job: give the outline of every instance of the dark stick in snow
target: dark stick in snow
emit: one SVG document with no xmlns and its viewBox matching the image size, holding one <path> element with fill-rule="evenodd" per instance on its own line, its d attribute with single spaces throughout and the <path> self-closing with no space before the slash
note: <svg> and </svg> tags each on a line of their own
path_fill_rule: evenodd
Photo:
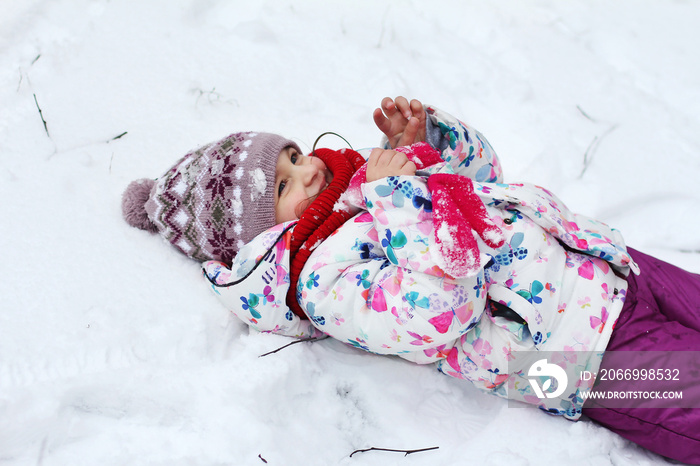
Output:
<svg viewBox="0 0 700 466">
<path fill-rule="evenodd" d="M 436 446 L 427 448 L 410 450 L 392 449 L 373 447 L 365 449 L 356 450 L 349 455 L 351 457 L 356 453 L 371 451 L 381 451 L 396 452 L 405 453 L 404 457 L 409 455 L 409 454 L 434 450 L 438 449 L 440 447 Z"/>
<path fill-rule="evenodd" d="M 299 339 L 285 345 L 267 353 L 261 355 L 258 357 L 263 357 L 277 352 L 290 346 L 298 343 L 310 341 L 319 341 L 328 338 L 328 336 L 323 336 L 325 337 L 315 338 L 317 337 L 305 338 Z"/>
<path fill-rule="evenodd" d="M 36 106 L 38 110 L 46 132 L 47 135 L 50 139 L 50 135 L 47 127 L 47 123 L 44 118 L 42 112 L 42 111 L 39 105 L 35 94 L 33 94 Z"/>
<path fill-rule="evenodd" d="M 114 137 L 107 141 L 106 142 L 108 143 L 115 140 L 119 139 L 129 133 L 125 131 L 125 132 L 122 133 Z"/>
<path fill-rule="evenodd" d="M 578 177 L 578 180 L 582 178 L 587 170 L 596 151 L 602 140 L 610 133 L 618 127 L 618 124 L 613 124 L 599 136 L 595 136 L 584 153 L 583 160 L 583 167 L 581 172 Z M 581 114 L 587 119 L 595 123 L 599 123 L 598 120 L 593 118 L 589 115 L 578 105 L 575 106 Z"/>
</svg>

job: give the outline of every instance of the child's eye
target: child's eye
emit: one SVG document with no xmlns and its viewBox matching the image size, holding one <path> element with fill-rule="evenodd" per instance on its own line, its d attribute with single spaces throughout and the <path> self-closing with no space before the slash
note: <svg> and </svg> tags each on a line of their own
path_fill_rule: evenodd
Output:
<svg viewBox="0 0 700 466">
<path fill-rule="evenodd" d="M 286 185 L 286 180 L 284 180 L 280 182 L 278 189 L 278 196 L 279 198 L 282 194 Z"/>
<path fill-rule="evenodd" d="M 292 164 L 296 164 L 298 156 L 297 152 L 293 152 L 290 157 L 290 160 Z"/>
</svg>

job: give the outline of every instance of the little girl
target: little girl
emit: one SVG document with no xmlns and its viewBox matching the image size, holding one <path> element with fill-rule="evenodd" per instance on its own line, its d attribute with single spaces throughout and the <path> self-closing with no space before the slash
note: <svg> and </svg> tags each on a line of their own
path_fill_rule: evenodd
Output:
<svg viewBox="0 0 700 466">
<path fill-rule="evenodd" d="M 528 371 L 534 361 L 525 355 L 554 351 L 576 352 L 578 358 L 558 362 L 568 372 L 598 373 L 606 368 L 603 351 L 693 351 L 700 348 L 700 277 L 625 247 L 621 234 L 602 223 L 570 212 L 558 198 L 544 188 L 523 184 L 502 184 L 502 172 L 495 152 L 481 134 L 439 109 L 401 98 L 385 98 L 373 118 L 386 137 L 385 149 L 372 149 L 367 160 L 353 150 L 315 149 L 310 156 L 302 155 L 295 142 L 264 133 L 238 133 L 186 155 L 159 180 L 140 180 L 129 185 L 123 199 L 124 216 L 131 225 L 158 232 L 187 255 L 203 262 L 204 273 L 224 305 L 242 320 L 258 330 L 298 337 L 330 336 L 367 351 L 395 355 L 421 364 L 434 363 L 445 374 L 468 380 L 494 394 L 529 403 L 572 420 L 580 418 L 585 395 L 590 392 L 594 381 L 581 379 L 563 388 L 561 397 L 538 397 Z M 700 464 L 700 410 L 676 408 L 653 409 L 592 407 L 588 402 L 582 412 L 603 425 L 653 451 L 678 460 Z"/>
</svg>

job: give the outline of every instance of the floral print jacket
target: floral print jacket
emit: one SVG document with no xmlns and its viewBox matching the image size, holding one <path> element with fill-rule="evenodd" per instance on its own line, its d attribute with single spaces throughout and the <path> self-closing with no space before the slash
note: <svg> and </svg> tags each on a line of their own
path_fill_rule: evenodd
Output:
<svg viewBox="0 0 700 466">
<path fill-rule="evenodd" d="M 567 370 L 596 372 L 624 300 L 627 285 L 624 275 L 637 268 L 627 253 L 621 234 L 602 223 L 573 213 L 551 192 L 530 184 L 502 184 L 502 171 L 494 151 L 481 134 L 437 108 L 427 107 L 429 140 L 445 161 L 413 176 L 389 177 L 361 185 L 366 207 L 317 247 L 307 261 L 298 284 L 297 297 L 310 320 L 301 320 L 286 307 L 285 298 L 289 283 L 289 243 L 294 221 L 270 229 L 242 248 L 231 267 L 218 262 L 207 262 L 202 266 L 214 292 L 236 316 L 258 330 L 299 337 L 310 337 L 326 334 L 365 351 L 396 355 L 420 364 L 435 363 L 444 374 L 469 380 L 479 387 L 497 395 L 537 405 L 548 412 L 575 419 L 580 416 L 584 393 L 594 381 L 573 380 L 562 397 L 541 399 L 535 396 L 527 374 L 534 355 L 557 350 Z M 456 279 L 444 273 L 435 258 L 431 196 L 426 183 L 427 175 L 446 172 L 472 177 L 475 189 L 493 219 L 507 236 L 504 246 L 494 250 L 477 238 L 485 266 L 474 276 Z"/>
</svg>

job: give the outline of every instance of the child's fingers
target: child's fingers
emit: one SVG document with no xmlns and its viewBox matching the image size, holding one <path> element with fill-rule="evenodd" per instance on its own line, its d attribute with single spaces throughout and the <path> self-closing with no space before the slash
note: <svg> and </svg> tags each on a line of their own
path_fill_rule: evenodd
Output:
<svg viewBox="0 0 700 466">
<path fill-rule="evenodd" d="M 415 175 L 416 170 L 416 166 L 404 153 L 392 150 L 387 150 L 376 148 L 371 151 L 367 164 L 366 181 L 369 182 L 382 178 L 390 176 L 411 175 Z"/>
<path fill-rule="evenodd" d="M 386 118 L 382 109 L 378 108 L 373 111 L 373 117 L 375 124 L 380 131 L 390 138 L 392 135 L 390 134 L 391 130 L 391 122 Z"/>
<path fill-rule="evenodd" d="M 382 99 L 381 104 L 381 108 L 387 116 L 387 117 L 391 117 L 396 111 L 396 108 L 394 100 L 389 97 L 386 97 Z"/>
<path fill-rule="evenodd" d="M 413 142 L 420 142 L 425 141 L 425 127 L 426 123 L 427 115 L 424 108 L 422 103 L 415 99 L 411 101 L 411 107 L 413 114 L 414 118 L 418 120 L 417 132 Z"/>
<path fill-rule="evenodd" d="M 383 98 L 380 107 L 374 111 L 373 116 L 376 125 L 387 137 L 391 147 L 407 146 L 425 139 L 425 130 L 424 130 L 426 115 L 421 102 L 415 98 L 410 101 L 402 96 L 398 96 L 394 99 L 387 97 Z"/>
<path fill-rule="evenodd" d="M 427 117 L 425 110 L 422 103 L 415 99 L 411 101 L 411 108 L 413 116 L 418 119 L 421 124 L 424 124 Z"/>
<path fill-rule="evenodd" d="M 404 153 L 393 150 L 385 150 L 380 160 L 380 164 L 381 164 L 387 168 L 387 172 L 391 175 L 398 175 L 403 167 L 408 161 L 407 157 Z"/>
<path fill-rule="evenodd" d="M 410 119 L 412 115 L 411 107 L 409 102 L 406 98 L 402 96 L 398 96 L 394 101 L 397 109 L 406 120 Z"/>
<path fill-rule="evenodd" d="M 375 148 L 371 150 L 367 163 L 368 167 L 373 167 L 377 165 L 378 163 L 379 158 L 385 150 L 380 148 Z"/>
<path fill-rule="evenodd" d="M 398 141 L 397 146 L 408 146 L 416 142 L 416 137 L 420 128 L 420 123 L 418 119 L 413 116 L 408 122 L 404 131 Z"/>
<path fill-rule="evenodd" d="M 415 176 L 417 168 L 414 162 L 410 161 L 407 161 L 402 167 L 399 173 L 399 175 Z"/>
<path fill-rule="evenodd" d="M 416 170 L 415 164 L 411 161 L 410 161 L 405 153 L 397 151 L 386 151 L 392 153 L 388 154 L 390 158 L 387 168 L 390 176 L 407 175 L 414 175 Z"/>
<path fill-rule="evenodd" d="M 383 169 L 390 167 L 394 163 L 396 151 L 389 149 L 374 148 L 370 153 L 368 160 L 368 167 L 379 167 Z M 405 158 L 405 154 L 400 154 L 404 155 Z"/>
<path fill-rule="evenodd" d="M 410 103 L 410 109 L 412 113 L 413 116 L 418 118 L 425 113 L 423 108 L 423 104 L 418 100 L 417 99 L 413 99 Z"/>
<path fill-rule="evenodd" d="M 393 151 L 381 149 L 382 148 L 374 148 L 371 152 L 367 162 L 366 177 L 366 182 L 371 182 L 384 177 L 389 176 L 389 167 L 392 157 Z"/>
</svg>

